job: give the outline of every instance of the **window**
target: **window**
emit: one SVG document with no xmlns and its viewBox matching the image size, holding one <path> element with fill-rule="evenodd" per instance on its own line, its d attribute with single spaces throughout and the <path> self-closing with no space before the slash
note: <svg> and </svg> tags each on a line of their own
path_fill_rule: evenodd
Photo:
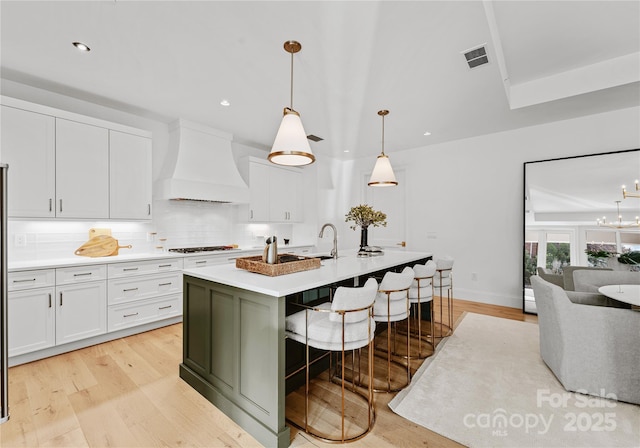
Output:
<svg viewBox="0 0 640 448">
<path fill-rule="evenodd" d="M 603 251 L 613 254 L 617 252 L 616 231 L 586 230 L 586 250 L 590 252 L 599 252 Z M 588 266 L 595 267 L 607 267 L 609 257 L 599 257 L 587 254 Z"/>
<path fill-rule="evenodd" d="M 545 267 L 555 273 L 560 274 L 563 272 L 563 268 L 571 264 L 571 254 L 570 233 L 552 233 L 550 232 L 546 234 L 546 258 Z"/>
<path fill-rule="evenodd" d="M 620 252 L 623 253 L 634 251 L 640 251 L 640 232 L 621 232 L 620 234 L 621 248 Z"/>
</svg>

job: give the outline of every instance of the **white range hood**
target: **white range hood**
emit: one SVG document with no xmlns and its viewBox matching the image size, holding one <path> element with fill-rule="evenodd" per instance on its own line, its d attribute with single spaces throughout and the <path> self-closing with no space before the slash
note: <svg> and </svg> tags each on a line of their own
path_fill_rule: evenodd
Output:
<svg viewBox="0 0 640 448">
<path fill-rule="evenodd" d="M 192 200 L 229 203 L 249 203 L 249 189 L 240 175 L 233 157 L 231 144 L 232 135 L 203 125 L 179 119 L 170 126 L 169 143 L 167 158 L 169 169 L 163 172 L 171 173 L 168 178 L 161 180 L 158 185 L 160 199 L 171 199 Z"/>
</svg>

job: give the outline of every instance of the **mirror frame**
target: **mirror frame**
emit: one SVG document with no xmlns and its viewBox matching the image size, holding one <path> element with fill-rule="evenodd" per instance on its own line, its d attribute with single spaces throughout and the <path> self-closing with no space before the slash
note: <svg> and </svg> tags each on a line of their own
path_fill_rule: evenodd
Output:
<svg viewBox="0 0 640 448">
<path fill-rule="evenodd" d="M 523 217 L 522 230 L 521 260 L 522 266 L 522 310 L 524 314 L 537 314 L 525 310 L 526 290 L 526 286 L 525 282 L 526 274 L 526 266 L 524 262 L 524 256 L 526 248 L 526 217 L 527 183 L 527 166 L 533 164 L 547 162 L 563 161 L 582 158 L 604 156 L 623 153 L 630 153 L 636 151 L 640 151 L 640 148 L 636 148 L 632 149 L 620 150 L 606 152 L 580 155 L 539 160 L 524 162 L 523 167 L 522 212 L 522 219 Z"/>
</svg>

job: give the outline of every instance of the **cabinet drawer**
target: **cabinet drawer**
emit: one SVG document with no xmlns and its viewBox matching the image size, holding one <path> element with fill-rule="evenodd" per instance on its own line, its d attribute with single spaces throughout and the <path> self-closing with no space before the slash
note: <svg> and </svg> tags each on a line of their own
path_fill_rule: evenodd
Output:
<svg viewBox="0 0 640 448">
<path fill-rule="evenodd" d="M 181 315 L 182 313 L 182 294 L 177 294 L 161 298 L 139 301 L 132 303 L 123 304 L 110 306 L 108 310 L 108 331 L 116 331 L 121 329 L 143 324 L 168 318 Z"/>
<path fill-rule="evenodd" d="M 199 256 L 190 257 L 186 257 L 184 263 L 184 268 L 187 269 L 224 264 L 234 262 L 239 255 L 237 254 L 234 255 L 230 254 L 221 254 L 217 255 Z"/>
<path fill-rule="evenodd" d="M 183 265 L 183 258 L 164 258 L 162 259 L 158 259 L 135 262 L 120 263 L 108 264 L 108 275 L 110 279 L 131 276 L 181 270 Z"/>
<path fill-rule="evenodd" d="M 56 268 L 55 272 L 56 285 L 70 284 L 100 280 L 106 280 L 107 270 L 106 265 L 89 265 L 85 266 L 62 268 Z"/>
<path fill-rule="evenodd" d="M 52 269 L 45 269 L 41 270 L 8 272 L 8 291 L 12 291 L 37 288 L 43 287 L 54 286 L 55 284 L 55 271 Z"/>
<path fill-rule="evenodd" d="M 113 305 L 142 299 L 146 299 L 158 296 L 178 293 L 182 292 L 182 272 L 175 272 L 170 274 L 156 274 L 129 278 L 111 279 L 108 282 L 108 304 Z"/>
</svg>

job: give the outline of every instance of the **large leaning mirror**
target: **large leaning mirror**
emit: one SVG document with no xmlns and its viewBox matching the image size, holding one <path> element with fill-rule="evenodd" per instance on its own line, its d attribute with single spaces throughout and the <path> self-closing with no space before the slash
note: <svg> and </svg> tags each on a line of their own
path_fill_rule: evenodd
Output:
<svg viewBox="0 0 640 448">
<path fill-rule="evenodd" d="M 640 184 L 640 149 L 629 150 L 567 158 L 526 162 L 524 168 L 524 281 L 523 310 L 528 313 L 536 313 L 535 303 L 530 283 L 530 275 L 543 275 L 548 280 L 564 287 L 564 274 L 567 266 L 586 266 L 625 270 L 639 270 L 640 266 L 633 262 L 634 252 L 640 252 Z M 622 193 L 625 185 L 626 194 Z"/>
</svg>

